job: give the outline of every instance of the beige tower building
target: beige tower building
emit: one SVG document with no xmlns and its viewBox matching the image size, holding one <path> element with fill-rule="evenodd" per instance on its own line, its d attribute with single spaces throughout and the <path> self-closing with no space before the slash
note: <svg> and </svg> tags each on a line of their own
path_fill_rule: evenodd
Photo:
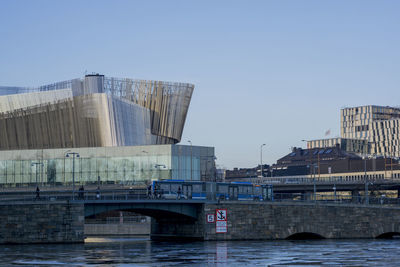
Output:
<svg viewBox="0 0 400 267">
<path fill-rule="evenodd" d="M 400 108 L 388 107 L 370 105 L 368 106 L 361 106 L 341 109 L 341 137 L 343 138 L 367 140 L 369 143 L 369 153 L 378 155 L 400 157 L 400 133 Z"/>
</svg>

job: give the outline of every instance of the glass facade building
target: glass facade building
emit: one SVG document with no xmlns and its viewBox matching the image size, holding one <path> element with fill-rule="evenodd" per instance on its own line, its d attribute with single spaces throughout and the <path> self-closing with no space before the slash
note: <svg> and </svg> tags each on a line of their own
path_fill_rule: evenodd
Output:
<svg viewBox="0 0 400 267">
<path fill-rule="evenodd" d="M 104 147 L 88 148 L 76 148 L 71 150 L 59 149 L 22 150 L 3 151 L 0 155 L 0 186 L 71 185 L 74 178 L 76 184 L 113 184 L 128 185 L 143 184 L 151 180 L 167 179 L 206 180 L 211 180 L 215 177 L 214 148 L 209 147 L 174 145 L 151 145 L 145 146 Z M 72 152 L 80 156 L 65 156 Z"/>
</svg>

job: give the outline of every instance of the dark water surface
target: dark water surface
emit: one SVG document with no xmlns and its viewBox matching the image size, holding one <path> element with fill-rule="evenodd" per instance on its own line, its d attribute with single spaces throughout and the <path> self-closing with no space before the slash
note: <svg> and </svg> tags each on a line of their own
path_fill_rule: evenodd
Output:
<svg viewBox="0 0 400 267">
<path fill-rule="evenodd" d="M 59 265 L 78 266 L 172 266 L 176 265 L 191 266 L 281 266 L 292 265 L 296 266 L 323 265 L 329 266 L 333 265 L 340 266 L 400 266 L 400 240 L 321 240 L 299 241 L 259 241 L 197 242 L 180 243 L 174 242 L 154 242 L 144 238 L 88 238 L 84 244 L 54 245 L 10 245 L 0 246 L 0 266 L 55 266 Z"/>
</svg>

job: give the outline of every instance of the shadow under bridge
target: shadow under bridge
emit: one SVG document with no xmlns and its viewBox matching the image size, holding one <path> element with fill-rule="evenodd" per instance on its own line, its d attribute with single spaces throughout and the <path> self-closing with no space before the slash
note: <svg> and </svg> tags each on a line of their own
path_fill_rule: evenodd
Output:
<svg viewBox="0 0 400 267">
<path fill-rule="evenodd" d="M 98 200 L 94 201 L 85 201 L 84 203 L 85 217 L 89 217 L 98 214 L 106 212 L 115 211 L 130 211 L 135 212 L 158 219 L 159 218 L 164 218 L 182 216 L 191 219 L 196 220 L 198 215 L 198 210 L 202 208 L 202 203 L 190 203 L 179 201 L 129 201 L 123 200 L 115 201 L 107 201 Z"/>
</svg>

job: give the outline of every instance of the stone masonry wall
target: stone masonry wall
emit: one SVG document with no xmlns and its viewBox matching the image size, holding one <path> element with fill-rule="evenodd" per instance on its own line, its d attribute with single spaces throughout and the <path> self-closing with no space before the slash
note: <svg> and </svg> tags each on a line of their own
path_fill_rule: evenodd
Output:
<svg viewBox="0 0 400 267">
<path fill-rule="evenodd" d="M 0 204 L 0 244 L 9 243 L 71 243 L 84 242 L 84 208 L 83 204 L 72 204 L 65 202 L 42 202 L 38 201 L 29 203 Z"/>
<path fill-rule="evenodd" d="M 212 204 L 206 204 L 203 206 L 204 210 L 200 218 L 204 223 L 204 240 L 250 240 L 273 239 L 284 239 L 296 233 L 314 233 L 326 238 L 375 238 L 382 234 L 390 232 L 400 232 L 400 208 L 394 208 L 382 206 L 337 205 L 294 204 L 276 203 L 231 203 Z M 204 217 L 208 214 L 215 214 L 215 209 L 227 209 L 227 233 L 222 234 L 215 231 L 215 223 L 207 223 Z"/>
</svg>

